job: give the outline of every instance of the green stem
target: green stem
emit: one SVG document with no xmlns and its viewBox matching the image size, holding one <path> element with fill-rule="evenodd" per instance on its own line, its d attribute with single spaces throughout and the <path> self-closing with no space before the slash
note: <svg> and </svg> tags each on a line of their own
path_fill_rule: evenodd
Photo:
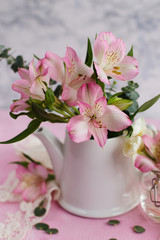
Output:
<svg viewBox="0 0 160 240">
<path fill-rule="evenodd" d="M 76 115 L 71 111 L 67 105 L 63 103 L 62 105 L 62 109 L 64 109 L 69 115 L 73 117 L 74 116 Z"/>
<path fill-rule="evenodd" d="M 72 107 L 73 110 L 79 115 L 80 114 L 79 110 L 75 107 Z"/>
<path fill-rule="evenodd" d="M 52 110 L 58 113 L 59 113 L 65 117 L 70 118 L 70 115 L 66 113 L 62 110 L 58 110 L 57 108 L 53 107 Z"/>
</svg>

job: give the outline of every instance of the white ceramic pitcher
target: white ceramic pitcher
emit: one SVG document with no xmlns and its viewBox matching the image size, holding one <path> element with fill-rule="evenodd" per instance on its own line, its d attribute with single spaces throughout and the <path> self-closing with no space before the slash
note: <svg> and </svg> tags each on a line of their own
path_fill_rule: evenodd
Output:
<svg viewBox="0 0 160 240">
<path fill-rule="evenodd" d="M 93 139 L 82 143 L 73 143 L 68 134 L 67 133 L 64 145 L 52 134 L 46 128 L 40 128 L 35 134 L 43 143 L 48 151 L 49 154 L 52 161 L 55 172 L 57 184 L 59 185 L 61 192 L 59 203 L 62 207 L 72 213 L 80 216 L 96 218 L 110 217 L 125 213 L 135 207 L 139 201 L 139 189 L 138 191 L 139 181 L 137 172 L 129 159 L 124 157 L 122 153 L 122 147 L 123 141 L 122 137 L 119 137 L 107 140 L 105 147 L 102 149 Z"/>
</svg>

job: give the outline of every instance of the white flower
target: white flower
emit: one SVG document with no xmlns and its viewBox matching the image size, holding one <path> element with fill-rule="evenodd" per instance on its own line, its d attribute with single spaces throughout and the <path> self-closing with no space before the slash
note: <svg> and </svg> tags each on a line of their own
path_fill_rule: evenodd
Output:
<svg viewBox="0 0 160 240">
<path fill-rule="evenodd" d="M 155 128 L 147 127 L 145 120 L 143 118 L 139 118 L 132 124 L 133 130 L 132 136 L 129 138 L 125 138 L 124 143 L 123 152 L 124 156 L 129 157 L 130 157 L 134 158 L 138 151 L 142 150 L 144 148 L 144 144 L 142 138 L 143 135 L 148 135 L 152 137 L 155 135 Z"/>
</svg>

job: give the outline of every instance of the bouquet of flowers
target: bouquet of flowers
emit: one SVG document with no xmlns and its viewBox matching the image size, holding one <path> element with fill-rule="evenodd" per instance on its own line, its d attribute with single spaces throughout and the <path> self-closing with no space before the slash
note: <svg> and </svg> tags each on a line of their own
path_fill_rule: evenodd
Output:
<svg viewBox="0 0 160 240">
<path fill-rule="evenodd" d="M 94 43 L 93 50 L 89 38 L 87 49 L 85 63 L 80 59 L 74 49 L 68 46 L 64 57 L 62 58 L 55 54 L 47 51 L 43 60 L 35 57 L 28 66 L 16 67 L 21 78 L 13 83 L 12 89 L 20 94 L 20 99 L 14 101 L 10 108 L 11 110 L 10 115 L 15 119 L 20 116 L 25 115 L 32 119 L 26 130 L 10 140 L 0 143 L 12 143 L 23 139 L 35 131 L 43 121 L 48 121 L 52 123 L 67 123 L 67 129 L 70 136 L 73 141 L 79 143 L 93 138 L 98 143 L 100 147 L 104 146 L 108 138 L 119 136 L 123 134 L 123 130 L 127 129 L 127 136 L 131 136 L 133 129 L 131 125 L 137 113 L 145 111 L 159 99 L 160 95 L 158 95 L 140 107 L 136 101 L 139 95 L 136 91 L 138 84 L 131 81 L 138 75 L 138 62 L 133 56 L 133 46 L 126 56 L 125 44 L 121 39 L 117 39 L 111 32 L 101 32 L 96 38 Z M 119 81 L 124 81 L 128 83 L 127 86 L 123 87 L 120 92 L 115 93 L 115 81 L 112 82 L 112 78 Z M 12 63 L 12 69 L 15 70 L 15 63 Z M 35 66 L 35 59 L 37 62 Z"/>
</svg>

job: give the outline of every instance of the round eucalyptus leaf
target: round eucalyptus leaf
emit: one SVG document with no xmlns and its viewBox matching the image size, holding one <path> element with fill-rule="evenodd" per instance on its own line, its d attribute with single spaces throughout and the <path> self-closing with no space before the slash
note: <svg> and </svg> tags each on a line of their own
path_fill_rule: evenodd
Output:
<svg viewBox="0 0 160 240">
<path fill-rule="evenodd" d="M 145 232 L 145 228 L 141 227 L 143 226 L 136 225 L 137 226 L 134 226 L 133 230 L 135 230 L 133 231 L 137 233 L 141 233 Z"/>
<path fill-rule="evenodd" d="M 39 217 L 44 215 L 46 211 L 46 209 L 42 207 L 38 207 L 36 208 L 35 208 L 34 212 L 35 216 Z"/>
<path fill-rule="evenodd" d="M 119 220 L 113 219 L 111 220 L 110 220 L 106 223 L 109 225 L 110 225 L 114 226 L 119 224 L 121 222 Z"/>
<path fill-rule="evenodd" d="M 58 233 L 58 229 L 54 228 L 49 228 L 51 229 L 47 229 L 46 232 L 46 233 L 50 234 L 54 234 Z"/>
<path fill-rule="evenodd" d="M 35 225 L 36 229 L 41 230 L 47 231 L 45 230 L 49 229 L 49 225 L 44 223 L 38 223 Z"/>
</svg>

